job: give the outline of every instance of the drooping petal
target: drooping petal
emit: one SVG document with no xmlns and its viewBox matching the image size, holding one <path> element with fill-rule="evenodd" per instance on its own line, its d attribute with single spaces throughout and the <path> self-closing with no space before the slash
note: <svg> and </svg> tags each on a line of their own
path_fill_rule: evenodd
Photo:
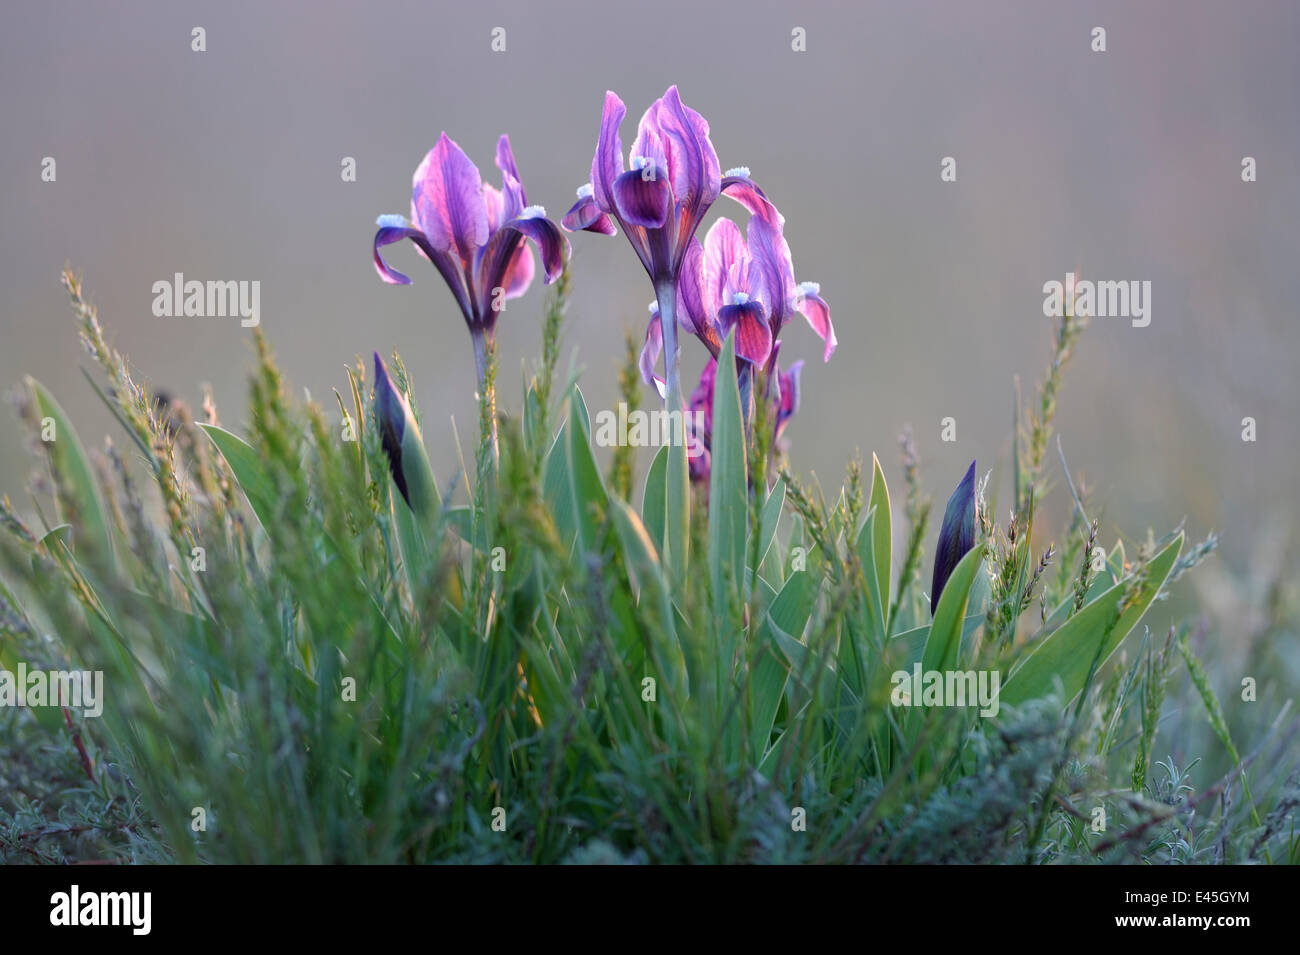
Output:
<svg viewBox="0 0 1300 955">
<path fill-rule="evenodd" d="M 761 366 L 768 361 L 773 339 L 764 308 L 757 301 L 749 300 L 726 305 L 719 310 L 718 319 L 724 334 L 735 328 L 735 351 L 737 357 Z"/>
<path fill-rule="evenodd" d="M 974 461 L 948 500 L 938 538 L 933 571 L 931 594 L 932 614 L 937 607 L 942 591 L 956 566 L 969 550 L 975 546 L 976 510 L 975 463 Z"/>
<path fill-rule="evenodd" d="M 618 130 L 626 114 L 626 107 L 616 93 L 606 91 L 598 140 L 592 166 L 591 179 L 594 199 L 602 212 L 612 213 L 615 207 L 612 193 L 614 181 L 623 173 L 624 167 L 622 145 Z"/>
<path fill-rule="evenodd" d="M 662 324 L 657 302 L 650 305 L 651 316 L 647 329 L 645 339 L 639 360 L 639 367 L 643 380 L 648 384 L 658 381 L 654 373 L 659 358 L 663 349 Z"/>
<path fill-rule="evenodd" d="M 374 240 L 374 265 L 384 281 L 394 284 L 411 284 L 410 278 L 387 264 L 380 254 L 379 249 L 404 239 L 411 239 L 419 251 L 436 266 L 455 297 L 467 320 L 472 322 L 473 313 L 462 270 L 451 253 L 438 251 L 432 247 L 424 233 L 417 229 L 411 228 L 403 217 L 396 215 L 379 216 L 377 223 L 379 227 Z"/>
<path fill-rule="evenodd" d="M 512 229 L 535 243 L 541 256 L 546 284 L 552 284 L 559 275 L 569 254 L 570 247 L 567 239 L 556 225 L 546 217 L 544 208 L 539 205 L 525 208 L 520 216 L 505 224 L 504 229 Z"/>
<path fill-rule="evenodd" d="M 611 217 L 602 212 L 593 195 L 593 187 L 589 183 L 578 190 L 578 200 L 567 212 L 561 222 L 562 227 L 569 231 L 583 230 L 608 235 L 614 235 L 618 232 Z"/>
<path fill-rule="evenodd" d="M 832 323 L 828 304 L 820 296 L 820 288 L 817 283 L 805 282 L 797 286 L 795 298 L 796 307 L 807 319 L 810 324 L 824 342 L 824 361 L 828 361 L 836 348 L 837 342 Z"/>
<path fill-rule="evenodd" d="M 620 174 L 614 181 L 612 188 L 617 214 L 626 223 L 648 229 L 662 228 L 667 220 L 672 206 L 672 191 L 664 171 L 651 165 Z"/>
<path fill-rule="evenodd" d="M 457 144 L 448 138 L 444 131 L 438 142 L 421 163 L 414 174 L 412 202 L 414 225 L 428 237 L 429 244 L 437 251 L 454 252 L 462 262 L 471 262 L 474 250 L 487 244 L 490 232 L 479 171 Z"/>
<path fill-rule="evenodd" d="M 764 192 L 750 177 L 750 170 L 745 167 L 737 167 L 726 172 L 721 181 L 721 191 L 741 204 L 753 215 L 770 220 L 779 228 L 784 227 L 784 218 Z"/>
<path fill-rule="evenodd" d="M 410 238 L 423 237 L 423 233 L 416 229 L 409 227 L 403 217 L 394 215 L 380 216 L 378 223 L 379 227 L 374 238 L 373 262 L 382 280 L 391 284 L 409 285 L 412 281 L 408 276 L 387 264 L 380 253 L 380 248 Z"/>
</svg>

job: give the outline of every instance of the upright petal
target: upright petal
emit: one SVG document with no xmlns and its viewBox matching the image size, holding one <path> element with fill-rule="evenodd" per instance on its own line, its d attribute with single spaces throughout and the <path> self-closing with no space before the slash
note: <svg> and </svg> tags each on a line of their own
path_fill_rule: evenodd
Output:
<svg viewBox="0 0 1300 955">
<path fill-rule="evenodd" d="M 763 285 L 762 291 L 755 290 L 769 307 L 769 318 L 774 334 L 778 334 L 787 319 L 794 295 L 795 279 L 789 244 L 785 239 L 780 218 L 764 214 L 752 215 L 747 227 L 748 249 L 757 266 L 758 281 Z"/>
<path fill-rule="evenodd" d="M 629 168 L 638 168 L 638 162 L 648 162 L 667 171 L 667 157 L 664 140 L 659 130 L 658 117 L 661 105 L 661 101 L 655 101 L 647 110 L 638 124 L 638 131 L 630 149 Z"/>
<path fill-rule="evenodd" d="M 457 144 L 450 140 L 444 132 L 435 146 L 417 168 L 413 181 L 412 207 L 415 226 L 425 233 L 431 246 L 438 251 L 454 251 L 463 263 L 471 261 L 475 250 L 487 243 L 490 232 L 479 171 Z"/>
<path fill-rule="evenodd" d="M 527 206 L 523 185 L 517 167 L 508 135 L 504 134 L 498 140 L 495 161 L 503 176 L 503 185 L 502 192 L 505 198 L 504 213 L 499 221 L 504 222 L 517 217 Z"/>
<path fill-rule="evenodd" d="M 947 503 L 937 542 L 931 592 L 932 614 L 937 606 L 943 589 L 957 564 L 975 546 L 976 508 L 975 465 L 974 460 L 965 475 L 954 491 Z"/>
<path fill-rule="evenodd" d="M 716 320 L 716 308 L 711 308 L 707 303 L 703 282 L 704 259 L 705 255 L 702 243 L 697 239 L 692 239 L 684 258 L 678 284 L 678 319 L 681 326 L 696 335 L 715 358 L 721 349 L 723 342 Z"/>
<path fill-rule="evenodd" d="M 704 252 L 701 273 L 701 285 L 705 308 L 715 313 L 726 304 L 725 295 L 732 268 L 749 258 L 749 250 L 738 226 L 730 219 L 724 217 L 717 220 L 706 234 L 703 246 Z"/>
<path fill-rule="evenodd" d="M 683 210 L 683 219 L 693 217 L 697 220 L 718 197 L 721 186 L 721 171 L 717 155 L 711 142 L 709 125 L 700 114 L 684 105 L 675 84 L 667 90 L 660 101 L 656 116 L 675 196 Z"/>
<path fill-rule="evenodd" d="M 618 129 L 626 114 L 626 107 L 616 93 L 606 91 L 598 140 L 592 166 L 591 181 L 595 201 L 603 212 L 612 213 L 614 209 L 612 190 L 614 182 L 624 171 L 622 144 Z"/>
</svg>

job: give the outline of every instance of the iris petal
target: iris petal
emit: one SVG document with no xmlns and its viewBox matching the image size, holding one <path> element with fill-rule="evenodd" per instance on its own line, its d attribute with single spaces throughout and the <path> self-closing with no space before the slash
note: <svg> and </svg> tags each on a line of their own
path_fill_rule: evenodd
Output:
<svg viewBox="0 0 1300 955">
<path fill-rule="evenodd" d="M 595 201 L 602 211 L 608 213 L 614 210 L 612 191 L 614 182 L 624 171 L 622 145 L 618 130 L 621 123 L 626 114 L 626 107 L 616 93 L 606 91 L 599 135 L 591 172 L 591 180 Z"/>
<path fill-rule="evenodd" d="M 663 227 L 668 218 L 672 200 L 672 191 L 664 171 L 648 165 L 642 170 L 633 170 L 619 175 L 613 184 L 613 194 L 618 215 L 626 223 L 648 229 L 657 229 Z"/>
<path fill-rule="evenodd" d="M 657 304 L 652 306 L 651 318 L 647 328 L 645 340 L 639 357 L 639 367 L 643 380 L 648 384 L 658 381 L 654 373 L 659 358 L 663 349 L 662 324 Z"/>
<path fill-rule="evenodd" d="M 559 275 L 569 254 L 569 244 L 567 239 L 556 225 L 546 217 L 539 206 L 524 210 L 525 214 L 505 224 L 504 229 L 513 229 L 535 243 L 540 253 L 544 271 L 545 282 L 550 285 Z"/>
<path fill-rule="evenodd" d="M 836 348 L 837 342 L 832 323 L 828 304 L 820 297 L 819 288 L 815 283 L 803 283 L 796 288 L 796 307 L 805 316 L 812 327 L 824 341 L 824 361 L 828 361 Z"/>
<path fill-rule="evenodd" d="M 561 220 L 562 227 L 569 231 L 583 230 L 608 235 L 618 234 L 612 218 L 601 211 L 592 194 L 581 195 Z"/>
<path fill-rule="evenodd" d="M 758 365 L 766 364 L 772 345 L 772 336 L 763 307 L 757 302 L 752 300 L 742 303 L 723 306 L 718 313 L 719 326 L 726 332 L 735 329 L 735 349 L 737 357 Z"/>
<path fill-rule="evenodd" d="M 470 262 L 474 250 L 486 244 L 490 230 L 483 198 L 482 181 L 478 170 L 458 145 L 448 138 L 444 131 L 438 142 L 421 163 L 414 176 L 412 201 L 414 225 L 423 232 L 434 249 L 445 252 L 454 251 L 462 262 Z"/>
</svg>

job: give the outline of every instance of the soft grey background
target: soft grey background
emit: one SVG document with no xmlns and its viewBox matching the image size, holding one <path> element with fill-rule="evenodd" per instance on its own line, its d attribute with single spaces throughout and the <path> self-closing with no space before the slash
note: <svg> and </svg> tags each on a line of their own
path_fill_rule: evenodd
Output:
<svg viewBox="0 0 1300 955">
<path fill-rule="evenodd" d="M 745 163 L 786 214 L 798 278 L 818 280 L 832 307 L 841 349 L 822 367 L 816 337 L 802 323 L 787 330 L 783 356 L 807 358 L 802 413 L 790 429 L 795 468 L 836 486 L 853 451 L 878 452 L 897 483 L 896 433 L 906 421 L 915 424 L 928 483 L 939 507 L 972 457 L 1006 481 L 1013 374 L 1031 391 L 1050 353 L 1041 286 L 1079 264 L 1088 277 L 1153 281 L 1151 327 L 1098 318 L 1084 337 L 1063 391 L 1059 424 L 1073 468 L 1084 471 L 1105 509 L 1106 537 L 1187 520 L 1192 535 L 1221 530 L 1228 560 L 1240 563 L 1262 533 L 1292 527 L 1297 435 L 1296 246 L 1300 5 L 1286 2 L 994 3 L 754 3 L 663 0 L 655 3 L 7 3 L 0 38 L 0 380 L 7 388 L 28 372 L 52 387 L 94 445 L 113 426 L 76 369 L 84 358 L 57 279 L 65 260 L 79 270 L 116 342 L 143 376 L 193 402 L 210 380 L 226 423 L 240 428 L 251 337 L 232 320 L 160 319 L 151 315 L 152 283 L 181 271 L 189 278 L 261 280 L 264 328 L 293 383 L 326 400 L 354 356 L 399 348 L 413 372 L 439 477 L 451 474 L 453 415 L 466 439 L 476 425 L 470 340 L 438 274 L 405 246 L 391 260 L 416 280 L 409 289 L 383 285 L 369 261 L 376 214 L 408 211 L 410 174 L 444 128 L 494 182 L 493 142 L 510 132 L 529 197 L 558 219 L 588 176 L 605 88 L 627 101 L 626 144 L 644 107 L 672 82 L 709 121 L 723 168 Z M 612 406 L 625 328 L 641 334 L 651 290 L 625 239 L 573 236 L 575 284 L 565 355 L 576 349 L 592 409 Z M 538 354 L 541 281 L 501 319 L 502 404 L 518 408 L 520 363 Z M 20 502 L 29 462 L 13 415 L 0 418 L 0 488 Z M 956 416 L 959 442 L 939 442 L 939 420 Z M 957 157 L 958 183 L 939 182 L 942 156 Z M 1240 182 L 1242 156 L 1257 157 L 1259 183 Z M 1090 52 L 1090 28 L 1107 27 L 1108 53 Z M 1244 415 L 1258 419 L 1258 444 L 1239 440 Z M 359 182 L 340 181 L 341 157 L 357 158 Z M 41 157 L 57 158 L 58 182 L 40 182 Z M 207 53 L 190 52 L 190 29 L 206 27 Z M 792 27 L 807 29 L 807 53 L 791 52 Z M 494 26 L 507 29 L 507 52 L 490 51 Z M 689 369 L 700 366 L 702 349 L 687 342 Z"/>
</svg>

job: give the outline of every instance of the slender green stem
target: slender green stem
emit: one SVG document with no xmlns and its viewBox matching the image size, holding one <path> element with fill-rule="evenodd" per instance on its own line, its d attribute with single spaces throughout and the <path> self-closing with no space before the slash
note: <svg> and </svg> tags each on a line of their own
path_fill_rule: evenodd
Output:
<svg viewBox="0 0 1300 955">
<path fill-rule="evenodd" d="M 481 332 L 472 334 L 478 380 L 478 395 L 480 403 L 480 432 L 481 446 L 485 446 L 490 455 L 491 470 L 494 474 L 498 470 L 499 453 L 495 407 L 495 389 L 494 344 L 488 340 L 487 335 Z"/>
<path fill-rule="evenodd" d="M 685 443 L 685 426 L 680 378 L 676 310 L 676 283 L 670 279 L 655 283 L 661 321 L 666 369 L 666 390 L 665 405 L 671 430 L 674 419 L 681 424 L 680 434 L 670 436 L 668 458 L 666 505 L 666 548 L 669 564 L 680 575 L 684 575 L 689 551 L 689 477 Z"/>
</svg>

